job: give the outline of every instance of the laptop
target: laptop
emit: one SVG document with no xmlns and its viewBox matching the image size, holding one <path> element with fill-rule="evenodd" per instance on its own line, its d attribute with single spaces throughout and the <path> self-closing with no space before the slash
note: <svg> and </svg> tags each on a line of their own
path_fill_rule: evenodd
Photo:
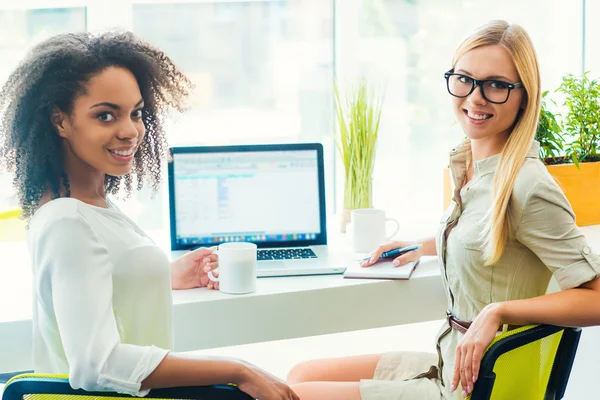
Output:
<svg viewBox="0 0 600 400">
<path fill-rule="evenodd" d="M 289 144 L 183 147 L 171 147 L 172 160 L 168 168 L 171 249 L 175 256 L 199 247 L 217 246 L 222 243 L 241 241 L 255 243 L 258 247 L 257 276 L 263 277 L 328 274 L 341 274 L 347 268 L 330 264 L 327 245 L 323 148 L 320 143 L 297 143 Z"/>
</svg>

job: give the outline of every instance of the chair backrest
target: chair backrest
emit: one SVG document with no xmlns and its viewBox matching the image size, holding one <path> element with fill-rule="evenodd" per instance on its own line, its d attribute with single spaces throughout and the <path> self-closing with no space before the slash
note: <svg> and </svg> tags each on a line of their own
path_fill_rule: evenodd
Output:
<svg viewBox="0 0 600 400">
<path fill-rule="evenodd" d="M 131 397 L 130 395 L 113 392 L 87 392 L 81 389 L 76 390 L 72 389 L 66 375 L 33 374 L 23 374 L 15 377 L 8 381 L 2 394 L 2 400 L 99 400 L 109 400 L 113 399 L 120 400 L 124 397 Z M 181 387 L 158 389 L 153 389 L 145 398 L 170 400 L 171 399 L 229 400 L 253 400 L 248 395 L 231 385 L 213 385 L 215 386 Z"/>
<path fill-rule="evenodd" d="M 581 328 L 568 328 L 546 325 L 529 325 L 503 333 L 495 338 L 486 351 L 482 360 L 479 378 L 470 397 L 471 400 L 525 399 L 530 400 L 556 400 L 563 398 L 581 333 Z"/>
</svg>

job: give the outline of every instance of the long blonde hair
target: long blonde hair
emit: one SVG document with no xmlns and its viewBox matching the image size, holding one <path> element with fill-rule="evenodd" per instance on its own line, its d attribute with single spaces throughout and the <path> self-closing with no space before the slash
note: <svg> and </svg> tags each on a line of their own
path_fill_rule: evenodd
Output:
<svg viewBox="0 0 600 400">
<path fill-rule="evenodd" d="M 511 56 L 524 87 L 526 94 L 526 105 L 517 118 L 507 142 L 503 148 L 493 181 L 493 200 L 491 208 L 486 215 L 487 223 L 487 229 L 485 233 L 484 258 L 488 265 L 496 263 L 501 257 L 506 245 L 512 224 L 509 208 L 509 203 L 518 172 L 523 164 L 536 132 L 540 111 L 541 96 L 540 89 L 540 73 L 536 53 L 531 39 L 527 33 L 521 26 L 508 23 L 499 19 L 482 26 L 470 34 L 461 44 L 457 50 L 453 62 L 453 67 L 463 55 L 476 48 L 488 45 L 499 45 L 506 49 Z"/>
</svg>

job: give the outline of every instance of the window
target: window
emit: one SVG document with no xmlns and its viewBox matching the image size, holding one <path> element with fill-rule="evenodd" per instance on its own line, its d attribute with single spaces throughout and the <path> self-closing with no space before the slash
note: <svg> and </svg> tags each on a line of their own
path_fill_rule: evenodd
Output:
<svg viewBox="0 0 600 400">
<path fill-rule="evenodd" d="M 589 78 L 600 79 L 600 52 L 598 49 L 600 45 L 600 26 L 597 22 L 597 18 L 591 17 L 600 15 L 600 2 L 592 0 L 586 0 L 586 14 L 584 17 L 586 20 L 586 37 L 585 41 L 586 45 L 585 50 L 585 70 L 591 71 Z"/>
<path fill-rule="evenodd" d="M 188 113 L 175 117 L 168 130 L 170 145 L 191 145 L 275 142 L 320 141 L 331 135 L 333 59 L 333 0 L 222 1 L 137 3 L 133 4 L 132 28 L 134 32 L 163 50 L 195 84 Z M 135 204 L 121 204 L 137 214 L 137 219 L 144 228 L 157 229 L 168 226 L 166 184 L 160 195 L 151 201 L 148 191 L 137 194 Z"/>
<path fill-rule="evenodd" d="M 192 110 L 179 121 L 172 130 L 171 143 L 178 144 L 319 140 L 331 132 L 331 100 L 333 68 L 333 1 L 316 0 L 294 1 L 209 1 L 185 3 L 133 4 L 133 30 L 165 51 L 191 79 L 196 86 L 192 102 Z"/>
<path fill-rule="evenodd" d="M 374 204 L 402 222 L 401 231 L 421 236 L 435 231 L 442 208 L 442 171 L 448 160 L 448 151 L 464 136 L 452 113 L 442 74 L 449 68 L 455 49 L 468 31 L 494 18 L 522 24 L 532 36 L 541 64 L 543 89 L 552 90 L 558 86 L 563 75 L 570 72 L 581 73 L 585 45 L 585 68 L 592 70 L 592 76 L 600 76 L 600 54 L 595 49 L 600 41 L 600 30 L 591 18 L 600 12 L 598 1 L 586 1 L 586 37 L 583 41 L 583 3 L 564 0 L 507 0 L 500 2 L 469 0 L 182 0 L 126 0 L 115 2 L 96 0 L 23 0 L 25 10 L 0 9 L 0 78 L 4 78 L 33 43 L 56 33 L 88 29 L 94 32 L 115 27 L 132 30 L 164 50 L 196 85 L 188 113 L 174 117 L 167 130 L 171 145 L 307 141 L 324 141 L 326 146 L 326 164 L 331 167 L 335 150 L 331 138 L 333 121 L 332 80 L 335 71 L 341 82 L 349 84 L 363 72 L 372 83 L 387 86 L 374 177 Z M 120 204 L 146 229 L 162 229 L 168 226 L 166 184 L 152 202 L 147 190 Z M 343 168 L 336 165 L 337 194 L 343 191 Z M 0 208 L 14 204 L 6 190 L 0 190 Z M 8 187 L 10 176 L 0 177 L 2 189 Z M 341 209 L 342 195 L 337 195 L 337 209 Z"/>
</svg>

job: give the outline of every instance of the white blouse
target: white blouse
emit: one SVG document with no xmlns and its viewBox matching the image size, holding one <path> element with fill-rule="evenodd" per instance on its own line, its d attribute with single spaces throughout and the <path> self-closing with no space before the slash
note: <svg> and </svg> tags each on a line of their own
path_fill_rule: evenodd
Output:
<svg viewBox="0 0 600 400">
<path fill-rule="evenodd" d="M 33 359 L 35 372 L 42 373 L 68 374 L 71 387 L 93 391 L 115 391 L 143 397 L 148 391 L 140 391 L 141 382 L 154 370 L 167 354 L 172 344 L 172 304 L 169 260 L 162 250 L 134 223 L 117 209 L 96 207 L 71 198 L 59 198 L 42 205 L 31 219 L 28 240 L 33 270 Z"/>
</svg>

